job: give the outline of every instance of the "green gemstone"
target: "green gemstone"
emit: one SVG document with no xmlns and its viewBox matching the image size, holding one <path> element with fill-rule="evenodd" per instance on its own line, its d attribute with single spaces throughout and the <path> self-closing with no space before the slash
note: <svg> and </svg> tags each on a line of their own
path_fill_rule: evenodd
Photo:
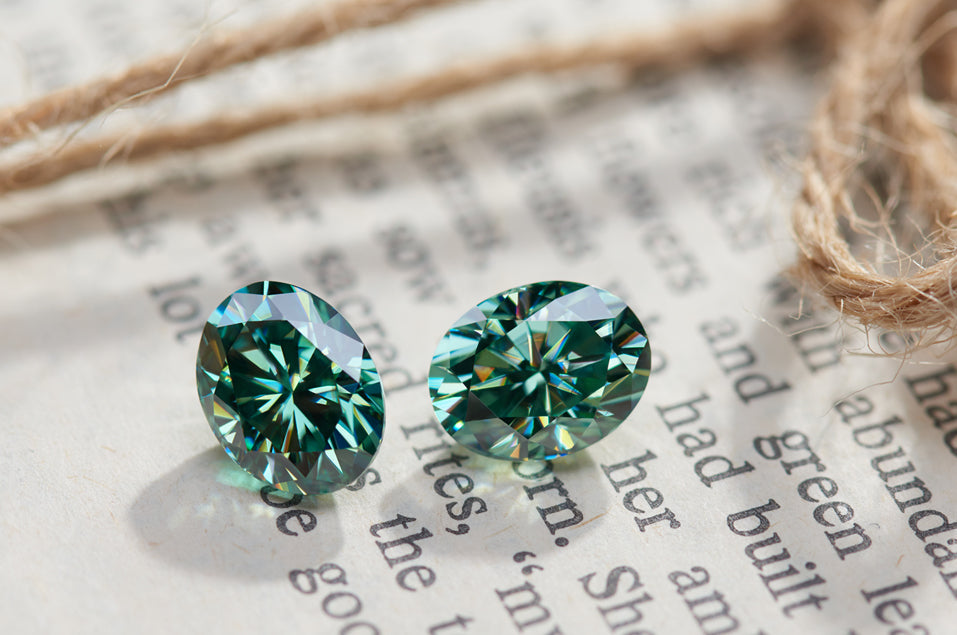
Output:
<svg viewBox="0 0 957 635">
<path fill-rule="evenodd" d="M 203 331 L 197 358 L 197 384 L 200 401 L 212 430 L 230 457 L 249 473 L 283 491 L 304 494 L 332 492 L 351 483 L 370 465 L 382 439 L 384 410 L 380 378 L 367 349 L 351 326 L 332 306 L 303 289 L 284 283 L 265 281 L 246 286 L 227 297 L 212 313 Z"/>
<path fill-rule="evenodd" d="M 551 281 L 517 287 L 485 300 L 464 314 L 440 340 L 428 376 L 434 412 L 442 426 L 457 442 L 484 456 L 515 461 L 552 459 L 574 453 L 604 438 L 620 425 L 641 398 L 649 377 L 651 351 L 641 322 L 620 298 L 606 291 L 580 283 Z"/>
</svg>

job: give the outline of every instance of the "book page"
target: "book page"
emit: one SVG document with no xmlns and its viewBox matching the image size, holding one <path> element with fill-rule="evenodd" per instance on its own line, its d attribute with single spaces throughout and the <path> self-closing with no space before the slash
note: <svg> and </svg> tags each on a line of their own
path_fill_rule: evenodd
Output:
<svg viewBox="0 0 957 635">
<path fill-rule="evenodd" d="M 805 299 L 781 275 L 794 254 L 787 225 L 804 125 L 825 88 L 825 75 L 806 54 L 782 53 L 664 74 L 630 76 L 615 69 L 527 78 L 392 115 L 306 124 L 146 166 L 106 168 L 0 201 L 3 461 L 8 482 L 0 494 L 0 631 L 10 633 L 174 632 L 613 634 L 953 633 L 957 594 L 957 500 L 952 483 L 957 453 L 957 370 L 952 353 L 903 362 L 870 354 L 903 350 L 900 336 L 840 328 L 836 314 Z M 475 303 L 518 284 L 571 279 L 607 289 L 626 299 L 648 330 L 654 360 L 650 383 L 635 411 L 608 439 L 562 460 L 511 464 L 484 459 L 455 444 L 434 418 L 425 378 L 436 344 L 452 323 Z M 200 330 L 212 309 L 232 290 L 264 278 L 308 288 L 340 310 L 361 336 L 383 377 L 387 412 L 384 442 L 371 468 L 347 490 L 316 497 L 281 497 L 239 469 L 220 448 L 196 400 L 195 367 Z M 606 32 L 660 29 L 705 12 L 748 11 L 760 2 L 477 1 L 235 70 L 138 107 L 119 109 L 76 133 L 145 126 L 339 91 L 540 41 L 576 41 Z M 187 44 L 209 30 L 236 28 L 294 10 L 304 2 L 0 1 L 0 97 L 6 106 Z"/>
</svg>

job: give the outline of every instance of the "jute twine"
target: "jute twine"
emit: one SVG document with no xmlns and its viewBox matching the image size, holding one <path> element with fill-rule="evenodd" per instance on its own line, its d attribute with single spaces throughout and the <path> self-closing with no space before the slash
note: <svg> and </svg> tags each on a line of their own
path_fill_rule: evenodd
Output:
<svg viewBox="0 0 957 635">
<path fill-rule="evenodd" d="M 76 172 L 103 166 L 114 159 L 129 162 L 222 144 L 264 130 L 303 121 L 314 121 L 338 116 L 392 112 L 411 104 L 429 102 L 530 73 L 554 73 L 604 65 L 616 65 L 635 70 L 683 67 L 719 56 L 750 53 L 785 42 L 799 33 L 829 30 L 819 18 L 833 12 L 808 9 L 828 6 L 833 0 L 794 0 L 790 2 L 771 2 L 750 14 L 739 13 L 684 22 L 665 32 L 651 33 L 643 30 L 563 45 L 531 46 L 495 57 L 446 66 L 422 76 L 404 78 L 353 93 L 307 99 L 238 113 L 226 112 L 204 121 L 150 127 L 85 139 L 44 149 L 0 167 L 0 194 L 46 185 Z M 414 15 L 414 11 L 462 0 L 343 0 L 329 9 L 311 10 L 245 31 L 221 34 L 211 43 L 200 43 L 188 50 L 141 63 L 116 76 L 61 90 L 0 114 L 0 149 L 48 129 L 92 117 L 118 106 L 134 103 L 238 64 L 317 43 L 360 26 L 381 26 Z M 370 10 L 376 19 L 361 17 Z"/>
<path fill-rule="evenodd" d="M 793 210 L 793 232 L 800 251 L 792 275 L 860 324 L 926 335 L 918 344 L 953 337 L 957 328 L 957 301 L 952 280 L 957 260 L 957 144 L 952 127 L 957 88 L 957 11 L 945 0 L 784 0 L 756 7 L 754 11 L 687 21 L 663 33 L 638 31 L 571 44 L 532 46 L 491 58 L 444 67 L 422 76 L 404 78 L 366 90 L 219 116 L 206 121 L 148 127 L 126 133 L 70 139 L 0 164 L 0 194 L 47 185 L 63 177 L 117 160 L 127 162 L 218 145 L 277 126 L 338 116 L 394 111 L 410 104 L 429 102 L 529 73 L 554 73 L 610 64 L 629 69 L 677 69 L 719 56 L 748 55 L 799 40 L 837 50 L 832 85 L 811 122 L 807 156 L 802 165 L 803 187 Z M 116 76 L 57 91 L 18 107 L 0 111 L 0 151 L 53 130 L 138 102 L 233 66 L 297 48 L 316 45 L 344 32 L 387 25 L 460 0 L 342 0 L 243 31 L 217 35 L 184 51 L 139 63 Z"/>
<path fill-rule="evenodd" d="M 950 2 L 939 0 L 885 0 L 877 12 L 850 35 L 839 61 L 834 65 L 831 89 L 822 102 L 811 124 L 808 154 L 802 168 L 804 185 L 793 211 L 793 230 L 800 252 L 792 273 L 848 317 L 856 318 L 862 325 L 921 334 L 920 345 L 954 338 L 957 321 L 954 272 L 957 267 L 957 143 L 953 130 L 957 87 L 957 15 Z M 910 233 L 917 240 L 901 240 Z"/>
</svg>

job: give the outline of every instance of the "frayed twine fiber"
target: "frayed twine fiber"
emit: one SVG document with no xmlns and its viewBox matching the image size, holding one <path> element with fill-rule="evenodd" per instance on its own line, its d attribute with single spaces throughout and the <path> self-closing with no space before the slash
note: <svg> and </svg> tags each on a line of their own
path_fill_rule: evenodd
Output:
<svg viewBox="0 0 957 635">
<path fill-rule="evenodd" d="M 276 126 L 343 115 L 394 111 L 410 104 L 428 102 L 529 73 L 551 73 L 607 64 L 638 70 L 680 68 L 718 56 L 751 54 L 805 37 L 841 52 L 833 71 L 833 84 L 811 123 L 808 154 L 802 166 L 804 185 L 793 212 L 792 228 L 800 253 L 791 273 L 798 282 L 811 287 L 841 311 L 866 326 L 922 333 L 924 343 L 957 336 L 957 296 L 953 281 L 957 258 L 957 149 L 953 128 L 957 90 L 957 12 L 946 0 L 772 0 L 752 12 L 689 21 L 661 34 L 638 32 L 613 38 L 598 37 L 575 45 L 531 47 L 495 58 L 441 68 L 430 74 L 351 94 L 326 96 L 308 102 L 275 106 L 194 123 L 148 127 L 123 134 L 68 140 L 0 166 L 0 194 L 49 184 L 66 176 L 117 160 L 134 161 L 221 144 Z M 83 121 L 222 70 L 294 48 L 314 45 L 351 30 L 385 25 L 461 0 L 340 0 L 336 4 L 199 42 L 180 54 L 159 57 L 134 66 L 118 76 L 54 92 L 22 106 L 0 112 L 0 149 L 34 137 L 40 132 Z M 901 225 L 924 232 L 915 244 L 898 241 Z M 872 251 L 864 253 L 857 245 L 862 238 Z"/>
<path fill-rule="evenodd" d="M 750 12 L 688 20 L 665 32 L 651 33 L 642 30 L 613 37 L 597 37 L 575 44 L 528 47 L 496 57 L 446 66 L 423 76 L 410 77 L 349 94 L 325 96 L 236 113 L 226 112 L 204 121 L 146 127 L 122 133 L 74 139 L 0 165 L 0 194 L 43 186 L 80 171 L 104 166 L 114 160 L 129 162 L 226 143 L 257 132 L 302 121 L 314 121 L 338 116 L 396 111 L 408 105 L 433 101 L 529 73 L 553 73 L 612 64 L 632 70 L 681 68 L 720 56 L 752 54 L 810 33 L 833 41 L 838 25 L 848 22 L 842 15 L 861 0 L 791 0 L 768 3 Z M 0 112 L 0 149 L 48 129 L 83 120 L 233 66 L 287 50 L 320 42 L 352 29 L 395 22 L 425 8 L 453 4 L 462 0 L 343 0 L 324 10 L 309 10 L 254 29 L 220 35 L 210 43 L 200 43 L 179 54 L 162 57 L 136 65 L 115 78 L 105 79 L 51 93 L 23 106 Z"/>
<path fill-rule="evenodd" d="M 957 333 L 957 294 L 954 280 L 957 261 L 957 140 L 953 135 L 957 88 L 957 14 L 952 3 L 940 0 L 885 0 L 874 14 L 850 35 L 834 68 L 832 86 L 811 123 L 808 154 L 802 166 L 803 188 L 793 210 L 792 225 L 800 255 L 791 272 L 796 280 L 815 290 L 842 313 L 866 326 L 920 335 L 913 347 L 952 340 Z M 901 236 L 914 233 L 918 239 L 909 244 Z"/>
<path fill-rule="evenodd" d="M 414 15 L 418 11 L 454 3 L 460 0 L 347 0 L 310 9 L 238 32 L 222 33 L 197 41 L 185 51 L 156 57 L 130 67 L 115 77 L 109 77 L 52 92 L 26 104 L 0 112 L 0 148 L 49 128 L 86 120 L 110 109 L 165 92 L 181 84 L 228 68 L 279 53 L 322 43 L 340 34 L 363 28 L 369 29 L 394 23 Z"/>
</svg>

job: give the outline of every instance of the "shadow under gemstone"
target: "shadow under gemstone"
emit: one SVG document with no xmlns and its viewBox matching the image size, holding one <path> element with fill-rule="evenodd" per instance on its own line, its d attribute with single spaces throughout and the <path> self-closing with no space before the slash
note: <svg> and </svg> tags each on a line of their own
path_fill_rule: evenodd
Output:
<svg viewBox="0 0 957 635">
<path fill-rule="evenodd" d="M 286 577 L 291 569 L 309 567 L 337 556 L 342 546 L 342 531 L 336 515 L 334 498 L 330 495 L 306 497 L 299 501 L 275 491 L 267 496 L 273 506 L 266 503 L 260 493 L 263 484 L 243 471 L 217 447 L 198 454 L 155 481 L 141 492 L 129 510 L 128 518 L 150 554 L 186 569 L 213 576 L 266 579 Z M 303 513 L 285 520 L 284 529 L 297 535 L 281 532 L 276 523 L 282 514 L 301 509 Z M 313 516 L 316 520 L 315 527 L 306 531 Z"/>
</svg>

